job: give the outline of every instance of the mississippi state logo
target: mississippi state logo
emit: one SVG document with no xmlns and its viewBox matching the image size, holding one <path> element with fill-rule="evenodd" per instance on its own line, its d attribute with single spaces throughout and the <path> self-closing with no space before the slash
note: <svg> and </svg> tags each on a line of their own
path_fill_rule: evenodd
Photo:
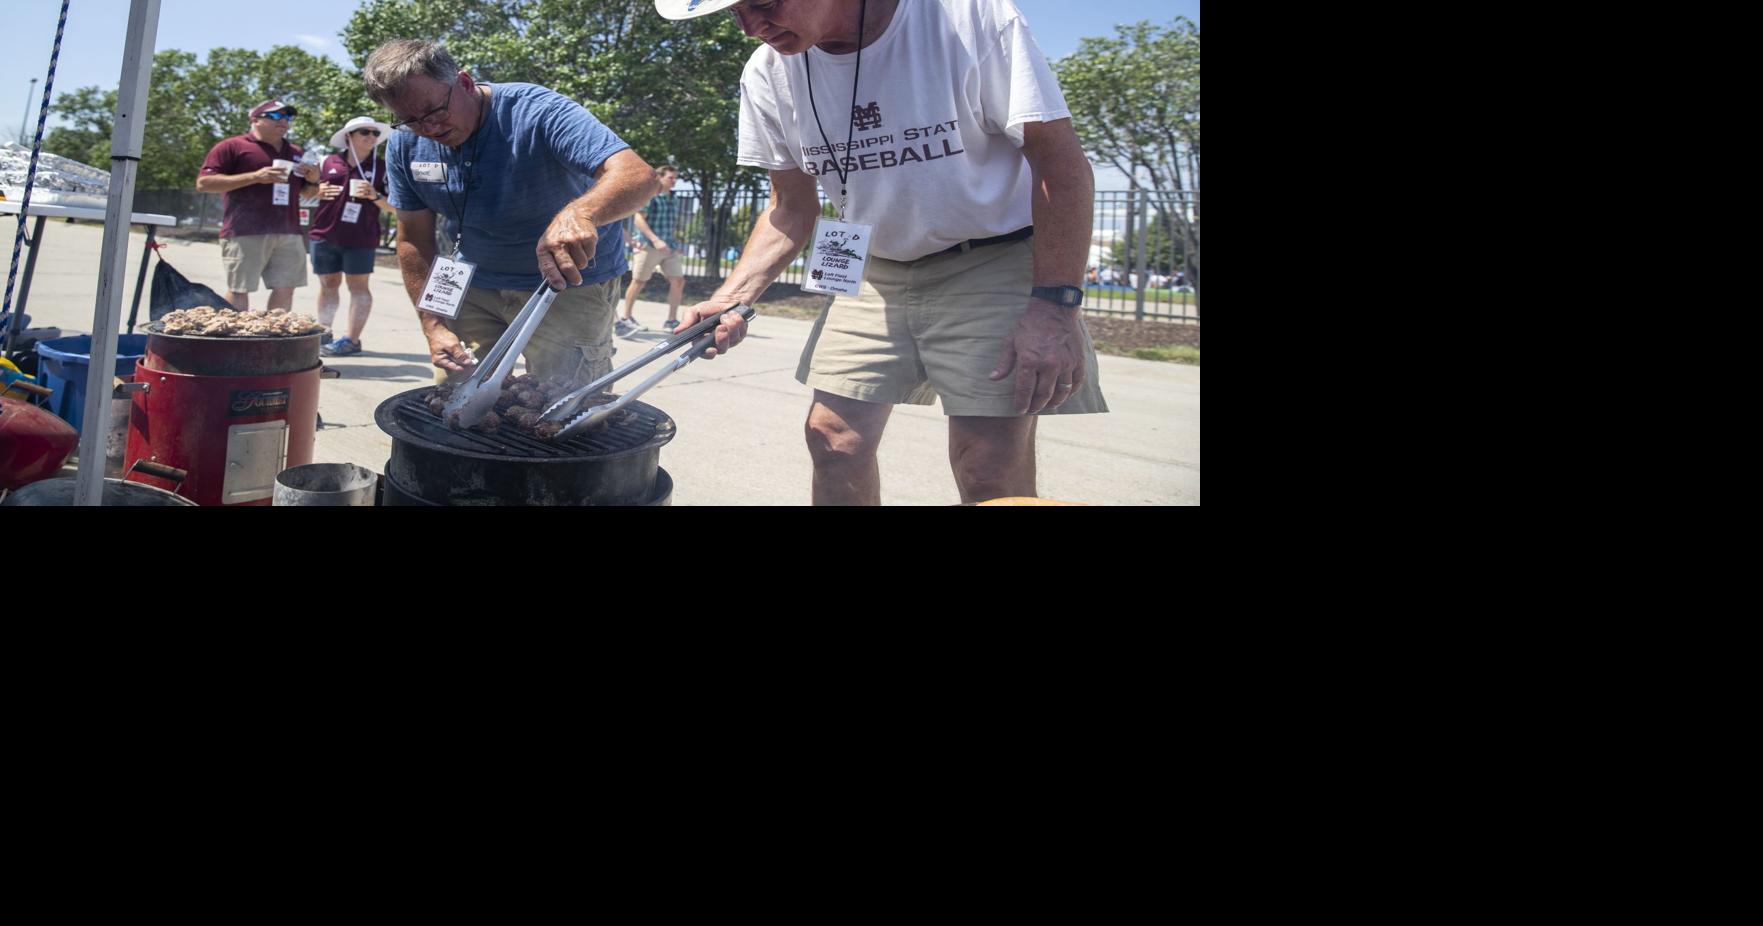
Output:
<svg viewBox="0 0 1763 926">
<path fill-rule="evenodd" d="M 872 101 L 865 107 L 859 106 L 853 107 L 853 125 L 857 131 L 866 131 L 881 127 L 882 119 L 878 102 Z"/>
<path fill-rule="evenodd" d="M 811 275 L 814 280 L 819 281 L 823 279 L 824 274 L 822 270 L 816 269 L 813 270 Z"/>
</svg>

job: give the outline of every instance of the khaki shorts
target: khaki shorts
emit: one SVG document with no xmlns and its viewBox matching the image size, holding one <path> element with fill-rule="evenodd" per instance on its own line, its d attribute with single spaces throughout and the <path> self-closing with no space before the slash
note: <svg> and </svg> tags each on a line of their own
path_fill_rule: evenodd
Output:
<svg viewBox="0 0 1763 926">
<path fill-rule="evenodd" d="M 223 265 L 229 291 L 251 293 L 258 289 L 259 280 L 269 289 L 301 287 L 307 285 L 307 238 L 298 234 L 273 234 L 221 238 Z"/>
<path fill-rule="evenodd" d="M 964 253 L 940 253 L 907 263 L 872 258 L 859 296 L 839 296 L 817 321 L 801 357 L 796 379 L 810 387 L 849 398 L 885 404 L 931 405 L 940 396 L 946 416 L 1015 417 L 1014 373 L 996 382 L 988 378 L 999 359 L 1003 341 L 1027 307 L 1033 274 L 1033 238 L 977 248 Z M 1046 409 L 1042 414 L 1100 413 L 1109 410 L 1101 393 L 1094 345 L 1085 325 L 1083 334 L 1086 374 L 1084 386 L 1060 407 Z"/>
<path fill-rule="evenodd" d="M 543 379 L 561 375 L 581 384 L 611 371 L 613 312 L 618 280 L 614 280 L 571 288 L 557 295 L 542 322 L 524 350 L 528 372 Z M 447 327 L 483 359 L 532 296 L 530 291 L 493 290 L 471 286 L 456 319 L 446 321 Z M 470 375 L 472 368 L 458 374 L 436 367 L 436 382 Z"/>
<path fill-rule="evenodd" d="M 646 282 L 655 271 L 660 270 L 668 280 L 683 278 L 684 274 L 677 250 L 671 248 L 665 251 L 650 247 L 636 250 L 632 264 L 634 279 L 638 282 Z"/>
</svg>

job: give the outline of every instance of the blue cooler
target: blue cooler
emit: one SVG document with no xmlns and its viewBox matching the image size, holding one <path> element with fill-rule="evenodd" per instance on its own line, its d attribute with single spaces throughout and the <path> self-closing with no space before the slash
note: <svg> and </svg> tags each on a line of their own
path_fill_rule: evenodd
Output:
<svg viewBox="0 0 1763 926">
<path fill-rule="evenodd" d="M 84 409 L 86 382 L 91 360 L 91 338 L 88 334 L 40 342 L 35 346 L 39 357 L 38 382 L 56 392 L 45 401 L 45 407 L 78 430 L 81 426 Z M 124 334 L 119 336 L 114 375 L 132 379 L 137 361 L 144 356 L 149 334 Z"/>
</svg>

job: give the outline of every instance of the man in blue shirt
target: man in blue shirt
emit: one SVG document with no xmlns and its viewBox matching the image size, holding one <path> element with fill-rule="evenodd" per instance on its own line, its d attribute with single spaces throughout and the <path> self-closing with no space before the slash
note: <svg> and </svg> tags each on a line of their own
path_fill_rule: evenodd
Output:
<svg viewBox="0 0 1763 926">
<path fill-rule="evenodd" d="M 561 291 L 524 353 L 531 373 L 586 381 L 611 370 L 611 338 L 617 282 L 627 269 L 621 221 L 657 191 L 653 170 L 620 139 L 577 103 L 531 83 L 479 84 L 437 44 L 398 39 L 380 46 L 362 70 L 368 95 L 392 111 L 395 133 L 387 148 L 390 201 L 398 212 L 397 251 L 407 291 L 418 306 L 436 258 L 436 214 L 444 217 L 444 238 L 455 250 L 453 257 L 476 268 L 456 318 L 418 311 L 438 377 L 467 372 L 474 361 L 466 348 L 486 349 L 499 338 L 542 281 Z"/>
</svg>

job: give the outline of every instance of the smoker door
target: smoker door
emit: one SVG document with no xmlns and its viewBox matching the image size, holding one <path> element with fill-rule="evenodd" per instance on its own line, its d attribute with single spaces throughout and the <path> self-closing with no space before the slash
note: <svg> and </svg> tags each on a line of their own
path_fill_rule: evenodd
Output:
<svg viewBox="0 0 1763 926">
<path fill-rule="evenodd" d="M 273 494 L 275 477 L 285 466 L 288 427 L 284 419 L 232 426 L 228 431 L 226 467 L 221 500 L 222 504 L 236 504 L 270 498 Z"/>
</svg>

